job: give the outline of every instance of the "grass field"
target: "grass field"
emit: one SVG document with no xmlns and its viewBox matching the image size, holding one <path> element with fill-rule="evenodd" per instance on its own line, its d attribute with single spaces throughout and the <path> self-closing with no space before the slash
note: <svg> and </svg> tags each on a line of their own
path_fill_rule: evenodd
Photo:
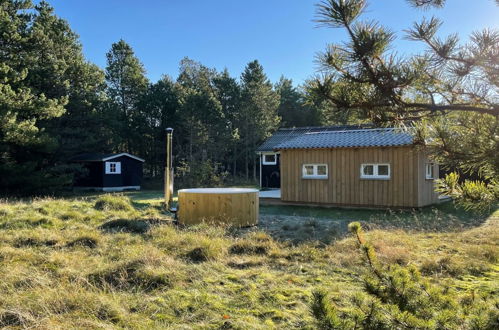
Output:
<svg viewBox="0 0 499 330">
<path fill-rule="evenodd" d="M 171 224 L 171 217 L 162 212 L 161 193 L 153 191 L 116 195 L 102 195 L 94 194 L 56 199 L 14 200 L 0 201 L 0 327 L 71 328 L 168 328 L 175 329 L 208 328 L 221 329 L 316 328 L 316 323 L 309 309 L 312 290 L 325 289 L 340 298 L 354 295 L 361 287 L 362 261 L 354 239 L 339 231 L 328 243 L 315 241 L 313 235 L 294 241 L 255 229 L 235 231 L 228 228 L 201 226 L 179 228 Z M 415 265 L 435 283 L 448 286 L 463 292 L 473 291 L 486 297 L 499 294 L 499 212 L 478 216 L 454 209 L 450 203 L 433 208 L 406 212 L 261 206 L 262 217 L 293 217 L 304 220 L 303 228 L 313 227 L 316 220 L 321 223 L 360 220 L 368 230 L 366 237 L 373 243 L 380 260 L 383 264 Z"/>
</svg>

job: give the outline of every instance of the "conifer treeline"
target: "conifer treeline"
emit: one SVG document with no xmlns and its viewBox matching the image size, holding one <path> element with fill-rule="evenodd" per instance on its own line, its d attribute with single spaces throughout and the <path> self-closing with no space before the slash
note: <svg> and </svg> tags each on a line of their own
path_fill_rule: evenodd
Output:
<svg viewBox="0 0 499 330">
<path fill-rule="evenodd" d="M 162 176 L 164 160 L 164 133 L 166 127 L 173 127 L 177 172 L 185 184 L 198 185 L 217 183 L 227 177 L 256 180 L 258 166 L 255 147 L 280 126 L 318 125 L 323 122 L 322 102 L 306 92 L 307 88 L 294 88 L 290 79 L 282 78 L 276 85 L 270 82 L 257 60 L 248 63 L 240 78 L 232 77 L 227 70 L 220 72 L 187 58 L 181 60 L 179 74 L 176 79 L 165 76 L 157 82 L 147 80 L 145 68 L 126 42 L 121 40 L 113 44 L 107 55 L 107 67 L 103 70 L 85 59 L 77 36 L 65 21 L 56 16 L 52 7 L 44 1 L 35 6 L 31 1 L 0 0 L 0 186 L 4 192 L 51 190 L 71 183 L 72 175 L 77 168 L 67 161 L 71 156 L 85 152 L 129 152 L 145 159 L 145 176 L 154 178 Z"/>
</svg>

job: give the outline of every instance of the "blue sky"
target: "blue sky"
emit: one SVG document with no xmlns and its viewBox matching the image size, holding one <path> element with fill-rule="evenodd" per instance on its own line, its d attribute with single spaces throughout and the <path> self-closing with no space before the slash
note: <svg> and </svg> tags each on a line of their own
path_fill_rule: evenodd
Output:
<svg viewBox="0 0 499 330">
<path fill-rule="evenodd" d="M 122 38 L 130 44 L 146 68 L 148 77 L 154 82 L 164 74 L 177 77 L 179 60 L 186 56 L 207 66 L 222 70 L 226 67 L 233 76 L 239 76 L 247 62 L 257 58 L 262 64 L 269 78 L 274 82 L 282 75 L 293 79 L 296 84 L 300 84 L 315 72 L 314 55 L 328 44 L 345 40 L 345 33 L 340 29 L 318 28 L 313 21 L 317 0 L 148 0 L 139 1 L 129 0 L 49 0 L 57 15 L 67 20 L 75 32 L 79 34 L 86 58 L 104 69 L 106 63 L 105 55 L 112 43 Z M 442 35 L 455 32 L 466 38 L 470 32 L 486 27 L 499 28 L 499 7 L 491 0 L 450 0 L 444 9 L 423 11 L 411 8 L 405 0 L 371 0 L 363 18 L 377 20 L 397 33 L 394 49 L 401 54 L 409 54 L 424 49 L 419 43 L 404 40 L 402 31 L 424 16 L 436 15 L 444 20 Z"/>
</svg>

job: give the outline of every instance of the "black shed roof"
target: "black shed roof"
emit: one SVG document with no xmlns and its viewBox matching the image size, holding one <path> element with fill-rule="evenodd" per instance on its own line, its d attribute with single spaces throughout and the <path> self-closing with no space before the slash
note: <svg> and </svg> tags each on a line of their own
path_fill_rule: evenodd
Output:
<svg viewBox="0 0 499 330">
<path fill-rule="evenodd" d="M 95 162 L 106 161 L 114 159 L 122 156 L 126 156 L 139 161 L 144 162 L 145 160 L 136 156 L 132 155 L 128 153 L 111 154 L 93 153 L 83 153 L 85 154 L 80 154 L 71 158 L 70 157 L 70 161 L 79 162 Z"/>
<path fill-rule="evenodd" d="M 364 128 L 369 128 L 372 126 L 362 125 L 340 125 L 338 126 L 331 126 L 309 127 L 283 128 L 281 128 L 259 146 L 256 151 L 259 152 L 271 152 L 275 150 L 277 146 L 282 143 L 286 142 L 303 135 L 310 133 L 328 132 L 337 131 L 354 130 L 358 130 Z"/>
</svg>

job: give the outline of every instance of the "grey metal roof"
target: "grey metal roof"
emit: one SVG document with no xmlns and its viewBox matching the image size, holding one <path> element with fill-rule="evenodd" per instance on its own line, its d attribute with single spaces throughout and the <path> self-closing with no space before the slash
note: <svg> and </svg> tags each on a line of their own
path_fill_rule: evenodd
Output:
<svg viewBox="0 0 499 330">
<path fill-rule="evenodd" d="M 395 128 L 381 128 L 377 129 L 370 129 L 350 130 L 306 133 L 279 144 L 274 148 L 275 150 L 292 149 L 311 149 L 332 148 L 355 147 L 376 147 L 397 146 L 412 145 L 414 142 L 414 136 L 408 131 Z"/>
<path fill-rule="evenodd" d="M 272 152 L 276 147 L 282 143 L 289 141 L 299 136 L 309 133 L 327 132 L 334 131 L 352 130 L 356 130 L 372 126 L 348 125 L 344 125 L 342 126 L 333 126 L 311 127 L 282 128 L 278 130 L 270 137 L 259 146 L 256 151 L 259 152 Z"/>
</svg>

